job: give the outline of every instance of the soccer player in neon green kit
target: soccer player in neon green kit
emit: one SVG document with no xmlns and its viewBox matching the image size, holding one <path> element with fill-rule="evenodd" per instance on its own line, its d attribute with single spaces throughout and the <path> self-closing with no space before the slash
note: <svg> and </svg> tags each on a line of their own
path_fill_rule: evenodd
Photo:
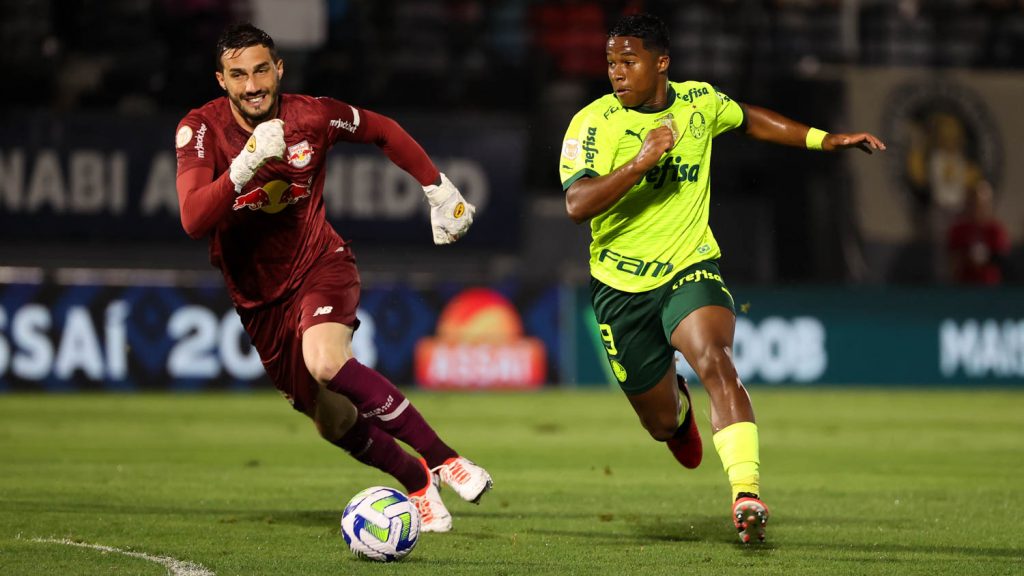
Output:
<svg viewBox="0 0 1024 576">
<path fill-rule="evenodd" d="M 653 438 L 666 443 L 678 462 L 691 469 L 701 464 L 702 447 L 685 380 L 676 376 L 673 351 L 678 350 L 695 371 L 710 397 L 713 440 L 732 487 L 732 519 L 742 541 L 763 540 L 770 511 L 760 497 L 758 432 L 751 402 L 731 359 L 735 322 L 734 302 L 716 264 L 722 253 L 708 225 L 712 138 L 739 127 L 751 138 L 786 145 L 828 151 L 857 147 L 865 151 L 886 150 L 883 142 L 870 133 L 828 134 L 761 107 L 736 102 L 709 84 L 697 81 L 669 82 L 669 35 L 664 22 L 651 14 L 635 14 L 621 18 L 609 32 L 606 46 L 608 76 L 614 91 L 585 106 L 570 122 L 561 150 L 560 171 L 568 215 L 577 223 L 591 220 L 590 260 L 592 301 L 612 371 L 643 425 Z"/>
</svg>

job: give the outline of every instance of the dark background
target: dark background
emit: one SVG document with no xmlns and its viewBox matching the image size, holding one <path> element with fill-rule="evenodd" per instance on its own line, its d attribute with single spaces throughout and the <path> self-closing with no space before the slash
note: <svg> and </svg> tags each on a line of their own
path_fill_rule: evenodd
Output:
<svg viewBox="0 0 1024 576">
<path fill-rule="evenodd" d="M 739 100 L 766 106 L 815 126 L 847 130 L 844 76 L 835 72 L 847 66 L 1001 70 L 1018 75 L 1024 63 L 1024 2 L 1007 0 L 801 1 L 706 0 L 663 2 L 365 0 L 239 1 L 186 0 L 1 0 L 0 32 L 6 82 L 0 115 L 3 179 L 14 177 L 13 148 L 35 158 L 41 150 L 55 149 L 59 164 L 69 163 L 67 149 L 127 150 L 130 162 L 147 163 L 152 154 L 172 151 L 173 126 L 188 110 L 222 94 L 213 77 L 215 38 L 229 21 L 251 20 L 274 35 L 286 64 L 284 90 L 331 96 L 395 117 L 439 159 L 474 152 L 478 140 L 511 154 L 507 164 L 493 151 L 481 157 L 495 195 L 467 242 L 441 251 L 432 247 L 425 217 L 398 224 L 402 233 L 390 233 L 363 222 L 334 220 L 341 233 L 355 241 L 366 278 L 437 277 L 493 282 L 505 279 L 585 281 L 588 231 L 565 218 L 556 164 L 563 131 L 574 112 L 607 89 L 603 48 L 607 28 L 621 13 L 643 9 L 659 14 L 671 25 L 672 51 L 671 80 L 704 79 Z M 733 133 L 717 141 L 712 169 L 712 226 L 724 250 L 723 271 L 730 281 L 757 284 L 860 283 L 848 246 L 860 244 L 846 164 L 842 155 L 820 155 L 753 142 Z M 173 213 L 147 218 L 129 210 L 118 216 L 9 209 L 0 211 L 0 266 L 152 267 L 207 271 L 205 242 L 190 241 L 176 225 Z M 872 281 L 938 283 L 925 260 L 909 258 L 899 275 L 883 271 L 871 275 Z M 140 196 L 146 170 L 132 168 L 127 188 L 129 204 Z M 1021 249 L 1018 241 L 1010 261 L 1007 281 L 1021 283 Z M 922 239 L 912 241 L 925 251 L 935 248 Z M 30 185 L 31 174 L 21 174 L 22 187 Z M 1018 153 L 1015 148 L 1004 152 L 1009 162 Z M 510 132 L 507 144 L 493 139 Z"/>
</svg>

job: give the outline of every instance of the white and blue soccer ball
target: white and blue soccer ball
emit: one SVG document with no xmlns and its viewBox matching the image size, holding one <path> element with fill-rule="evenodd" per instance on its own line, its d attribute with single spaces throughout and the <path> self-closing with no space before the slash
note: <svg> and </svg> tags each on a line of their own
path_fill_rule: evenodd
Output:
<svg viewBox="0 0 1024 576">
<path fill-rule="evenodd" d="M 351 551 L 357 556 L 383 562 L 399 560 L 409 554 L 416 545 L 420 532 L 420 516 L 415 506 L 406 495 L 396 489 L 380 486 L 374 486 L 361 491 L 351 499 L 344 510 L 341 520 L 341 532 Z"/>
</svg>

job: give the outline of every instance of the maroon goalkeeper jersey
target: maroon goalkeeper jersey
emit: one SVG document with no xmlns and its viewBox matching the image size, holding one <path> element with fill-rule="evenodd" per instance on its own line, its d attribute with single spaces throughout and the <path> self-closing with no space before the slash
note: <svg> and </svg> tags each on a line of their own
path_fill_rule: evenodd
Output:
<svg viewBox="0 0 1024 576">
<path fill-rule="evenodd" d="M 278 118 L 284 120 L 285 159 L 267 161 L 237 195 L 227 173 L 232 160 L 242 149 L 251 135 L 234 120 L 228 99 L 224 96 L 188 113 L 178 126 L 176 136 L 178 191 L 183 225 L 192 237 L 209 236 L 210 262 L 221 270 L 235 306 L 248 309 L 274 303 L 290 294 L 319 257 L 345 243 L 326 219 L 323 195 L 327 150 L 338 141 L 378 144 L 394 162 L 425 185 L 432 183 L 439 173 L 423 150 L 395 122 L 386 117 L 334 99 L 285 94 L 281 96 Z"/>
</svg>

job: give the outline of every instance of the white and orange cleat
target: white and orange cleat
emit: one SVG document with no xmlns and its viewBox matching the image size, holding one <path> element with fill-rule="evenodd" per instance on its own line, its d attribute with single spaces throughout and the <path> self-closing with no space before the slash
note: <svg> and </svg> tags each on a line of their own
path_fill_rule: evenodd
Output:
<svg viewBox="0 0 1024 576">
<path fill-rule="evenodd" d="M 755 539 L 765 541 L 765 527 L 770 515 L 769 508 L 757 496 L 742 492 L 734 503 L 732 508 L 734 525 L 737 529 L 740 540 L 745 544 L 749 543 Z"/>
<path fill-rule="evenodd" d="M 461 498 L 474 504 L 478 504 L 483 494 L 492 488 L 493 484 L 492 478 L 486 470 L 461 456 L 448 459 L 440 466 L 434 469 L 439 475 L 441 480 L 458 494 Z"/>
<path fill-rule="evenodd" d="M 452 517 L 441 499 L 437 484 L 438 480 L 437 475 L 428 469 L 425 462 L 420 459 L 428 476 L 428 485 L 420 490 L 409 494 L 409 499 L 415 506 L 420 515 L 420 532 L 449 532 L 452 528 Z"/>
</svg>

